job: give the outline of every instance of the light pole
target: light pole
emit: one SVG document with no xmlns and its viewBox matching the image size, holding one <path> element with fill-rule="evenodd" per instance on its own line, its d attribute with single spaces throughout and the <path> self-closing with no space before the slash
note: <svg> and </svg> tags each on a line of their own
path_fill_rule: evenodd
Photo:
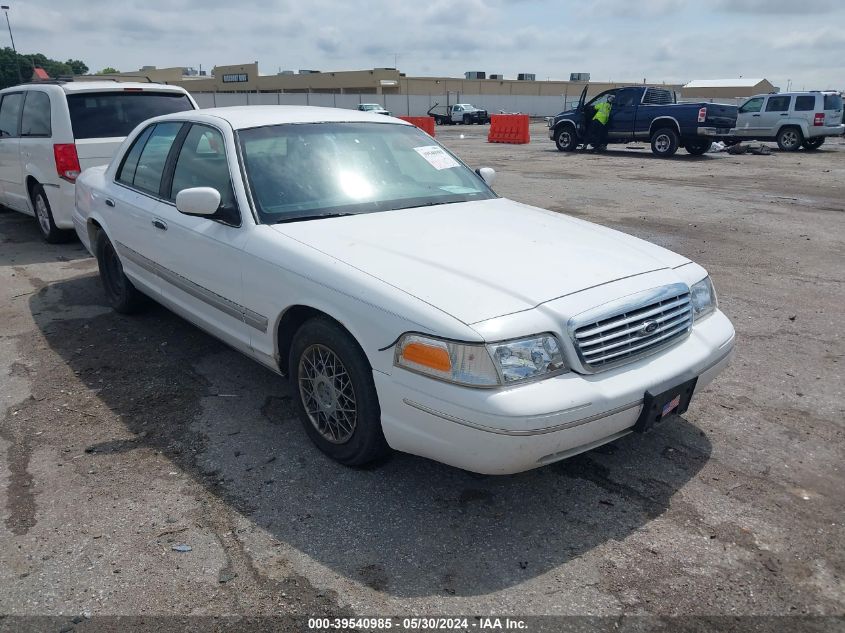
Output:
<svg viewBox="0 0 845 633">
<path fill-rule="evenodd" d="M 7 5 L 0 5 L 0 9 L 4 11 L 10 36 L 10 38 L 14 54 L 15 54 L 15 63 L 19 80 L 19 83 L 23 83 L 20 69 L 20 65 L 15 45 L 9 18 L 8 14 L 9 6 Z"/>
</svg>

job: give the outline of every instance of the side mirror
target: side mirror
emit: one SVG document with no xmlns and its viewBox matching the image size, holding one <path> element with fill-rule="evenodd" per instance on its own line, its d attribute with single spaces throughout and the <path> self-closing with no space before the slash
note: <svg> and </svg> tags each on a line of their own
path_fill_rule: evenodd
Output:
<svg viewBox="0 0 845 633">
<path fill-rule="evenodd" d="M 476 170 L 476 172 L 485 182 L 490 187 L 495 179 L 496 173 L 494 169 L 489 167 L 482 167 Z"/>
<path fill-rule="evenodd" d="M 182 190 L 177 194 L 175 202 L 177 210 L 182 213 L 187 215 L 206 216 L 211 216 L 216 214 L 220 206 L 221 200 L 221 195 L 216 189 L 209 187 L 195 187 Z"/>
</svg>

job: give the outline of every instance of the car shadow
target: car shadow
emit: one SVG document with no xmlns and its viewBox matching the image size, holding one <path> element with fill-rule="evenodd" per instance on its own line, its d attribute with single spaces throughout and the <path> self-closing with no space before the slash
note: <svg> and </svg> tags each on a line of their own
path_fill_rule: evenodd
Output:
<svg viewBox="0 0 845 633">
<path fill-rule="evenodd" d="M 0 256 L 0 266 L 23 266 L 31 264 L 60 261 L 74 261 L 91 257 L 80 242 L 75 239 L 65 244 L 46 244 L 36 224 L 35 218 L 4 207 L 0 207 Z"/>
<path fill-rule="evenodd" d="M 673 418 L 649 433 L 626 436 L 613 444 L 543 468 L 513 476 L 482 476 L 401 453 L 374 468 L 356 470 L 343 467 L 325 457 L 309 442 L 294 414 L 284 380 L 156 304 L 134 318 L 96 309 L 105 305 L 98 279 L 91 275 L 51 284 L 29 298 L 32 316 L 50 348 L 61 357 L 82 383 L 134 436 L 130 439 L 98 441 L 84 449 L 93 456 L 118 455 L 144 447 L 159 451 L 213 494 L 277 539 L 344 577 L 395 596 L 480 595 L 511 587 L 541 576 L 605 543 L 627 539 L 666 511 L 675 493 L 697 475 L 712 453 L 707 436 L 684 418 Z M 84 307 L 94 318 L 63 318 L 57 311 L 69 303 Z"/>
<path fill-rule="evenodd" d="M 579 149 L 571 152 L 561 152 L 553 147 L 544 151 L 546 151 L 567 156 L 601 156 L 648 160 L 675 161 L 681 160 L 686 161 L 702 161 L 717 160 L 717 154 L 725 154 L 725 152 L 711 153 L 707 153 L 703 155 L 695 155 L 687 154 L 683 149 L 679 149 L 677 153 L 670 157 L 664 157 L 658 156 L 652 153 L 649 147 L 644 147 L 640 149 L 628 148 L 610 149 L 600 152 Z"/>
</svg>

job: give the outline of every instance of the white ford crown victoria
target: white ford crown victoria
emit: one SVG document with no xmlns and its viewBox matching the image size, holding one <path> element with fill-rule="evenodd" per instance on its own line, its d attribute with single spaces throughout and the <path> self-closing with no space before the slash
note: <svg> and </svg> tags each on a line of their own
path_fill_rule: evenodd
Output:
<svg viewBox="0 0 845 633">
<path fill-rule="evenodd" d="M 391 447 L 480 473 L 513 473 L 550 463 L 603 444 L 686 410 L 692 397 L 727 365 L 735 338 L 732 324 L 717 307 L 715 291 L 704 269 L 682 256 L 627 235 L 583 221 L 500 198 L 489 187 L 493 170 L 474 172 L 422 131 L 404 122 L 377 114 L 322 108 L 255 106 L 184 112 L 149 120 L 133 131 L 108 167 L 88 168 L 77 181 L 74 224 L 83 243 L 97 258 L 106 295 L 116 311 L 131 312 L 152 298 L 289 379 L 305 430 L 321 450 L 346 465 L 360 465 L 383 457 Z"/>
</svg>

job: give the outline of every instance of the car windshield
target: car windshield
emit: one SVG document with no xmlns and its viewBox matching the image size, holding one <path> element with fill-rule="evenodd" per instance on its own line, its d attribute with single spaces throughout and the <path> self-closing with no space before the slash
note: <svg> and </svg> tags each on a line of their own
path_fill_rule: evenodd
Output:
<svg viewBox="0 0 845 633">
<path fill-rule="evenodd" d="M 241 130 L 238 134 L 245 169 L 254 202 L 262 223 L 277 223 L 320 217 L 374 212 L 487 199 L 496 197 L 483 180 L 430 137 L 415 127 L 406 124 L 334 123 L 286 124 Z"/>
<path fill-rule="evenodd" d="M 380 109 L 380 106 L 377 104 L 362 104 L 361 107 L 364 110 L 371 110 Z"/>
<path fill-rule="evenodd" d="M 141 122 L 156 116 L 193 109 L 193 105 L 185 93 L 125 90 L 120 92 L 90 92 L 68 95 L 67 100 L 74 137 L 78 139 L 120 137 L 125 137 Z"/>
</svg>

